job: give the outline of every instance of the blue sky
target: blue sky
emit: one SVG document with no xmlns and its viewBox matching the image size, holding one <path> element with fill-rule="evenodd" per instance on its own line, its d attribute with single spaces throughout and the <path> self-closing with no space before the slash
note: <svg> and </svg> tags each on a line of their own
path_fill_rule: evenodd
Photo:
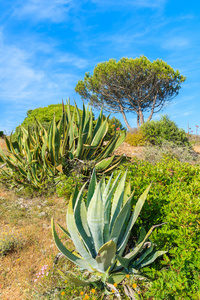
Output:
<svg viewBox="0 0 200 300">
<path fill-rule="evenodd" d="M 11 0 L 0 0 L 0 130 L 5 130 L 9 133 L 25 119 L 27 110 L 52 104 L 60 103 L 69 96 L 71 100 L 75 99 L 81 109 L 82 103 L 79 95 L 75 93 L 74 89 L 79 79 L 83 79 L 86 71 L 93 72 L 95 64 L 114 58 L 118 60 L 123 57 L 135 58 L 144 55 L 152 61 L 158 58 L 162 59 L 174 68 L 179 70 L 181 74 L 187 77 L 177 97 L 172 100 L 171 104 L 163 110 L 162 114 L 168 114 L 179 126 L 187 130 L 187 123 L 195 133 L 195 125 L 200 125 L 200 103 L 199 99 L 200 89 L 199 79 L 200 75 L 200 5 L 198 1 L 146 0 L 40 0 L 27 0 L 23 1 Z M 136 127 L 136 114 L 128 114 L 128 119 L 132 127 Z M 154 114 L 154 119 L 159 118 L 160 114 Z M 114 115 L 122 121 L 121 115 Z"/>
</svg>

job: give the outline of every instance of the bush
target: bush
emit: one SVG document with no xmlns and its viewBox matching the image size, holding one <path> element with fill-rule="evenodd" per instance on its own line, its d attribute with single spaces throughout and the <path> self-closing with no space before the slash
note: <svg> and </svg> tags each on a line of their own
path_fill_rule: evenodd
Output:
<svg viewBox="0 0 200 300">
<path fill-rule="evenodd" d="M 20 234 L 14 232 L 10 232 L 2 231 L 0 234 L 0 256 L 4 256 L 13 251 L 21 248 L 24 246 L 25 242 L 23 238 Z"/>
<path fill-rule="evenodd" d="M 134 131 L 130 132 L 127 133 L 125 141 L 126 142 L 132 146 L 144 146 L 146 142 L 145 138 L 141 130 L 135 129 Z"/>
<path fill-rule="evenodd" d="M 118 119 L 114 117 L 113 118 L 108 120 L 108 126 L 109 124 L 108 130 L 105 137 L 105 141 L 109 141 L 115 134 L 116 131 L 125 130 L 125 126 L 124 128 L 123 126 L 119 119 Z M 105 120 L 105 115 L 104 118 Z"/>
<path fill-rule="evenodd" d="M 161 120 L 157 121 L 152 121 L 144 123 L 140 128 L 146 139 L 151 145 L 161 145 L 163 141 L 167 140 L 172 142 L 178 145 L 187 146 L 191 145 L 190 144 L 188 140 L 186 132 L 182 129 L 179 129 L 175 122 L 171 121 L 168 116 L 162 116 Z"/>
<path fill-rule="evenodd" d="M 81 179 L 82 179 L 82 175 L 81 174 L 78 178 L 77 175 L 75 172 L 70 175 L 72 176 L 66 176 L 65 174 L 61 174 L 56 180 L 57 184 L 56 185 L 56 191 L 59 197 L 65 196 L 64 197 L 67 199 L 71 198 L 70 197 L 73 193 L 76 186 L 80 189 L 82 187 L 83 183 Z"/>
<path fill-rule="evenodd" d="M 143 208 L 143 212 L 140 216 L 140 220 L 137 224 L 133 233 L 133 238 L 137 233 L 137 228 L 142 224 L 147 229 L 151 227 L 151 224 L 159 224 L 163 222 L 168 223 L 152 234 L 152 241 L 158 245 L 158 248 L 170 251 L 165 257 L 164 261 L 154 263 L 151 268 L 145 268 L 143 275 L 153 279 L 150 288 L 146 287 L 141 295 L 141 299 L 170 300 L 199 300 L 199 292 L 200 254 L 199 247 L 200 239 L 199 235 L 200 225 L 199 219 L 200 207 L 200 169 L 198 165 L 194 166 L 187 163 L 182 163 L 175 159 L 166 158 L 153 165 L 150 162 L 140 161 L 120 167 L 123 170 L 127 165 L 128 170 L 127 178 L 131 179 L 131 186 L 136 187 L 135 192 L 135 201 L 149 183 L 153 181 L 147 200 Z"/>
<path fill-rule="evenodd" d="M 162 146 L 150 146 L 146 147 L 143 151 L 144 157 L 144 159 L 154 164 L 162 159 L 166 156 L 168 156 L 172 158 L 172 159 L 175 158 L 181 162 L 186 162 L 193 163 L 198 161 L 199 159 L 199 155 L 188 146 L 179 146 L 175 144 L 172 142 L 165 141 L 160 145 Z"/>
<path fill-rule="evenodd" d="M 0 137 L 4 137 L 4 131 L 0 131 Z"/>
<path fill-rule="evenodd" d="M 36 124 L 35 119 L 35 118 L 43 125 L 46 130 L 48 129 L 50 123 L 55 115 L 56 122 L 58 122 L 60 120 L 62 113 L 62 104 L 52 104 L 46 107 L 42 107 L 27 111 L 27 116 L 24 120 L 21 125 L 22 126 L 27 129 L 29 125 L 34 132 Z M 20 126 L 18 126 L 13 136 L 15 137 L 13 138 L 17 138 L 17 132 L 20 132 Z M 74 106 L 70 105 L 70 111 L 73 112 L 75 108 Z M 80 116 L 82 116 L 83 111 L 79 109 Z M 77 120 L 77 116 L 75 116 L 75 123 Z M 65 107 L 66 109 L 66 104 Z"/>
</svg>

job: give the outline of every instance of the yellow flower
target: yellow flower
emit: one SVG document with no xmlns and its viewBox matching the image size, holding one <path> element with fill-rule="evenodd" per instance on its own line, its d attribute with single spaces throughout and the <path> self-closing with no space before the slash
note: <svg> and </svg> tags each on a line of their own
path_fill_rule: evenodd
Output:
<svg viewBox="0 0 200 300">
<path fill-rule="evenodd" d="M 117 287 L 117 283 L 112 284 L 116 287 Z"/>
<path fill-rule="evenodd" d="M 69 281 L 66 280 L 63 282 L 67 283 Z"/>
<path fill-rule="evenodd" d="M 89 297 L 86 293 L 85 298 L 85 299 L 89 299 Z"/>
<path fill-rule="evenodd" d="M 135 283 L 131 286 L 135 289 L 137 286 L 137 284 Z"/>
<path fill-rule="evenodd" d="M 63 291 L 62 290 L 61 295 L 64 295 L 66 293 Z"/>
<path fill-rule="evenodd" d="M 112 293 L 115 293 L 115 290 L 112 289 Z"/>
<path fill-rule="evenodd" d="M 94 294 L 95 293 L 95 289 L 93 289 L 90 291 Z"/>
<path fill-rule="evenodd" d="M 128 274 L 127 273 L 126 278 L 129 278 L 131 276 Z"/>
<path fill-rule="evenodd" d="M 83 295 L 85 293 L 82 291 L 81 290 L 80 295 Z"/>
</svg>

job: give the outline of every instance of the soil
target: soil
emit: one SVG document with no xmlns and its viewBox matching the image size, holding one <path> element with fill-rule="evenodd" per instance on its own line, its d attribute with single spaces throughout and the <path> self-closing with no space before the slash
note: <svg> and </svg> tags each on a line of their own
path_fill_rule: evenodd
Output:
<svg viewBox="0 0 200 300">
<path fill-rule="evenodd" d="M 4 151 L 6 151 L 7 148 L 6 147 L 5 139 L 1 138 L 0 139 L 0 148 Z"/>
<path fill-rule="evenodd" d="M 200 146 L 193 146 L 194 151 L 198 153 L 200 153 Z"/>
<path fill-rule="evenodd" d="M 123 142 L 119 147 L 114 153 L 116 155 L 120 155 L 118 156 L 125 155 L 130 158 L 135 156 L 136 157 L 140 159 L 144 158 L 143 157 L 143 149 L 146 147 L 137 147 L 129 145 L 127 142 Z"/>
</svg>

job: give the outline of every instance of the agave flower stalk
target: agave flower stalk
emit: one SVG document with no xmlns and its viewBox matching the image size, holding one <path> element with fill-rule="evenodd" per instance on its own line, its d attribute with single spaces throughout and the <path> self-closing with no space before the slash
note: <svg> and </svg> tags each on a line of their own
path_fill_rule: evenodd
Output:
<svg viewBox="0 0 200 300">
<path fill-rule="evenodd" d="M 149 241 L 149 237 L 155 227 L 154 225 L 147 234 L 142 227 L 138 240 L 133 249 L 124 256 L 124 251 L 127 245 L 131 231 L 138 217 L 145 202 L 150 186 L 148 186 L 135 205 L 133 211 L 133 191 L 131 194 L 130 181 L 125 188 L 126 171 L 120 179 L 120 173 L 111 185 L 113 173 L 106 184 L 104 175 L 98 184 L 94 170 L 88 188 L 87 199 L 83 199 L 83 192 L 85 184 L 80 191 L 76 188 L 69 202 L 67 212 L 67 223 L 68 231 L 59 225 L 61 229 L 73 242 L 76 249 L 73 253 L 66 248 L 57 235 L 55 228 L 54 220 L 52 218 L 52 231 L 54 240 L 59 250 L 70 260 L 81 268 L 97 275 L 97 280 L 92 283 L 97 284 L 98 281 L 104 284 L 107 282 L 121 282 L 127 273 L 137 273 L 139 269 L 151 263 L 159 256 L 167 252 L 164 251 L 155 251 L 153 243 Z M 92 284 L 91 281 L 80 281 L 61 271 L 59 271 L 62 275 L 66 277 L 74 283 L 80 285 Z"/>
</svg>

